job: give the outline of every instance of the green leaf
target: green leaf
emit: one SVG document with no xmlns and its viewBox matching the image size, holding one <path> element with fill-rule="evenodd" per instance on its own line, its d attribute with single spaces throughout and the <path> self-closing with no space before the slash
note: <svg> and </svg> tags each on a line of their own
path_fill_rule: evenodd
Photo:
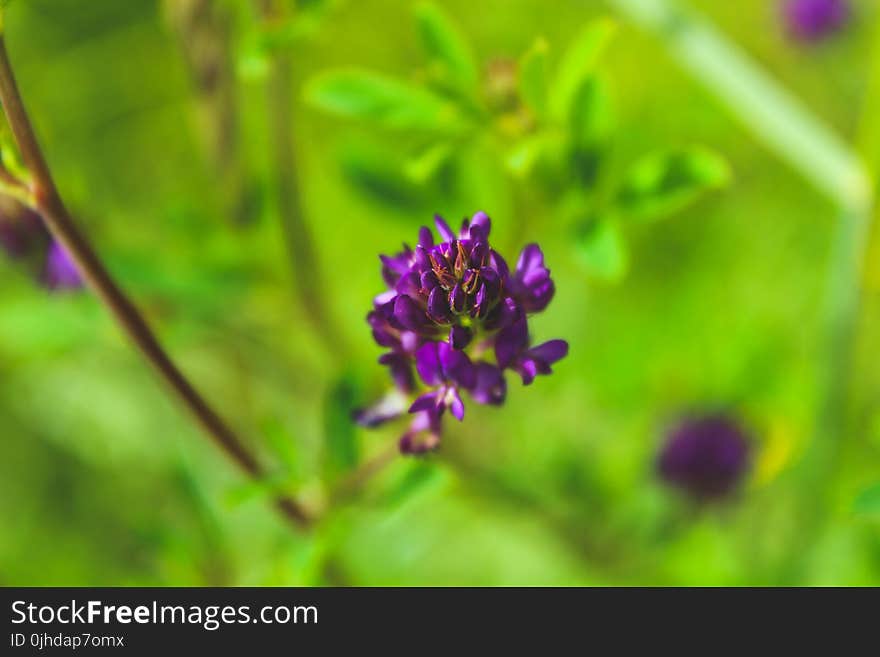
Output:
<svg viewBox="0 0 880 657">
<path fill-rule="evenodd" d="M 233 508 L 249 502 L 271 498 L 290 494 L 292 482 L 282 476 L 275 476 L 256 480 L 251 480 L 233 485 L 225 492 L 224 500 L 228 507 Z"/>
<path fill-rule="evenodd" d="M 461 128 L 460 117 L 454 104 L 421 87 L 368 71 L 340 70 L 320 74 L 307 83 L 305 92 L 306 100 L 316 107 L 338 115 L 373 122 L 384 127 L 396 129 L 447 132 L 453 132 Z"/>
<path fill-rule="evenodd" d="M 549 101 L 550 114 L 557 120 L 564 123 L 571 112 L 573 101 L 578 89 L 586 78 L 593 73 L 599 60 L 615 31 L 616 25 L 611 19 L 599 19 L 587 25 L 567 50 L 552 83 Z"/>
<path fill-rule="evenodd" d="M 479 77 L 477 64 L 472 51 L 463 35 L 449 18 L 433 3 L 421 3 L 415 10 L 418 29 L 424 48 L 430 59 L 432 67 L 437 70 L 440 80 L 461 91 L 470 92 L 475 91 Z"/>
<path fill-rule="evenodd" d="M 351 376 L 343 375 L 331 387 L 326 394 L 324 406 L 324 438 L 325 442 L 324 461 L 324 470 L 327 477 L 332 478 L 353 468 L 358 462 L 360 454 L 356 426 L 351 415 L 358 405 L 359 387 Z"/>
<path fill-rule="evenodd" d="M 547 75 L 547 60 L 548 44 L 543 38 L 539 38 L 527 52 L 521 58 L 518 68 L 518 90 L 524 102 L 534 113 L 538 118 L 543 117 L 546 109 L 548 80 Z"/>
<path fill-rule="evenodd" d="M 665 217 L 688 206 L 709 190 L 721 188 L 729 182 L 731 174 L 728 164 L 722 157 L 709 150 L 701 148 L 688 148 L 649 155 L 634 165 L 626 175 L 615 199 L 616 207 L 625 214 L 640 219 L 651 220 Z"/>
<path fill-rule="evenodd" d="M 403 208 L 412 209 L 418 208 L 427 200 L 427 191 L 404 172 L 406 165 L 384 152 L 360 147 L 356 148 L 348 147 L 341 155 L 343 171 L 350 182 L 362 192 L 374 200 Z"/>
<path fill-rule="evenodd" d="M 592 148 L 606 140 L 611 130 L 612 122 L 612 112 L 610 98 L 606 84 L 598 75 L 591 75 L 584 79 L 577 89 L 573 98 L 569 119 L 569 126 L 574 144 L 579 148 Z"/>
<path fill-rule="evenodd" d="M 451 143 L 442 142 L 432 145 L 407 161 L 404 167 L 405 176 L 417 184 L 424 184 L 433 178 L 448 162 L 454 151 Z"/>
<path fill-rule="evenodd" d="M 275 417 L 269 417 L 262 422 L 261 427 L 263 436 L 265 436 L 268 446 L 281 463 L 286 473 L 291 474 L 297 473 L 300 463 L 300 457 L 296 442 L 287 430 L 283 422 Z"/>
<path fill-rule="evenodd" d="M 404 503 L 414 500 L 430 491 L 445 485 L 449 481 L 448 473 L 436 464 L 431 462 L 413 462 L 397 479 L 383 496 L 383 503 L 389 507 L 396 507 Z"/>
<path fill-rule="evenodd" d="M 576 245 L 580 261 L 590 275 L 611 282 L 616 282 L 622 279 L 628 269 L 629 259 L 627 248 L 619 227 L 613 218 L 606 217 L 590 218 L 578 227 Z"/>
<path fill-rule="evenodd" d="M 541 160 L 557 141 L 554 136 L 544 133 L 538 133 L 526 137 L 517 142 L 508 152 L 505 158 L 505 166 L 512 175 L 518 178 L 524 178 L 531 174 Z"/>
<path fill-rule="evenodd" d="M 869 487 L 860 493 L 855 500 L 853 506 L 853 511 L 859 516 L 875 518 L 880 520 L 880 482 Z"/>
</svg>

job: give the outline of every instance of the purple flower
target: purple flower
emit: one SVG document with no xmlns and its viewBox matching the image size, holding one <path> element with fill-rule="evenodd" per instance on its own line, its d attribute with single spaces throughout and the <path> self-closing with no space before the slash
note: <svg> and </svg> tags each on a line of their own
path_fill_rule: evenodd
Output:
<svg viewBox="0 0 880 657">
<path fill-rule="evenodd" d="M 0 247 L 11 258 L 35 265 L 34 275 L 45 288 L 52 290 L 75 290 L 83 287 L 83 282 L 73 262 L 61 245 L 54 241 L 37 213 L 17 203 L 4 202 L 0 206 Z"/>
<path fill-rule="evenodd" d="M 830 35 L 842 27 L 850 17 L 850 3 L 846 0 L 783 0 L 782 5 L 783 17 L 789 32 L 796 39 L 807 42 L 812 42 L 820 40 Z"/>
<path fill-rule="evenodd" d="M 507 384 L 504 373 L 508 368 L 520 374 L 524 383 L 529 385 L 538 374 L 551 374 L 551 366 L 567 354 L 568 343 L 557 339 L 532 347 L 528 327 L 528 314 L 545 310 L 556 291 L 540 247 L 531 244 L 524 248 L 513 273 L 505 261 L 490 245 L 491 220 L 485 212 L 478 212 L 455 232 L 441 216 L 434 217 L 439 242 L 426 226 L 420 229 L 415 249 L 404 244 L 402 251 L 392 256 L 380 256 L 383 279 L 388 289 L 376 297 L 367 318 L 375 343 L 387 350 L 378 361 L 388 367 L 398 395 L 415 397 L 408 407 L 414 419 L 399 443 L 404 453 L 421 453 L 436 448 L 440 443 L 442 419 L 447 410 L 458 420 L 464 420 L 466 397 L 480 404 L 501 406 L 506 398 Z M 364 426 L 375 426 L 401 414 L 400 404 L 386 396 L 374 407 L 358 412 L 355 419 Z"/>
<path fill-rule="evenodd" d="M 495 342 L 495 353 L 498 364 L 502 369 L 510 367 L 519 373 L 525 386 L 531 384 L 538 374 L 546 375 L 552 373 L 551 365 L 565 357 L 568 352 L 568 343 L 562 340 L 553 340 L 534 347 L 529 347 L 529 336 L 526 317 L 522 317 L 499 332 Z"/>
<path fill-rule="evenodd" d="M 50 239 L 40 217 L 34 212 L 15 203 L 8 203 L 4 201 L 0 211 L 0 247 L 11 259 L 22 259 L 44 251 Z"/>
<path fill-rule="evenodd" d="M 659 455 L 657 465 L 659 474 L 667 483 L 680 488 L 696 499 L 702 501 L 720 498 L 731 492 L 740 482 L 750 466 L 751 449 L 749 440 L 743 431 L 733 419 L 721 414 L 713 414 L 686 419 L 671 432 Z"/>
<path fill-rule="evenodd" d="M 53 241 L 50 245 L 47 255 L 42 280 L 44 285 L 51 290 L 71 290 L 83 288 L 83 281 L 74 263 L 68 253 L 60 243 Z"/>
<path fill-rule="evenodd" d="M 464 419 L 464 405 L 458 389 L 473 389 L 476 384 L 476 371 L 473 364 L 465 353 L 452 347 L 446 342 L 427 342 L 416 352 L 416 368 L 421 379 L 427 386 L 431 386 L 432 390 L 417 398 L 410 408 L 410 412 L 424 411 L 433 409 L 438 415 L 442 415 L 444 409 L 448 407 L 459 422 Z"/>
<path fill-rule="evenodd" d="M 511 277 L 511 291 L 527 312 L 538 312 L 544 310 L 551 300 L 555 292 L 555 288 L 548 269 L 544 265 L 544 258 L 541 249 L 535 244 L 529 244 L 523 250 L 520 256 L 514 273 Z"/>
</svg>

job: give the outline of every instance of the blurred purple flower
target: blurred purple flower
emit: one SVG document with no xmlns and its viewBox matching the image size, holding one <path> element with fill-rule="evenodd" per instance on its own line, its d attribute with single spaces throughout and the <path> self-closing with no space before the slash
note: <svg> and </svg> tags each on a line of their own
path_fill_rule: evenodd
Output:
<svg viewBox="0 0 880 657">
<path fill-rule="evenodd" d="M 807 42 L 814 42 L 825 38 L 841 28 L 849 19 L 851 12 L 850 3 L 846 0 L 783 0 L 782 5 L 783 17 L 789 32 L 796 39 Z"/>
<path fill-rule="evenodd" d="M 527 315 L 546 309 L 556 291 L 540 247 L 532 243 L 524 249 L 512 274 L 505 260 L 489 244 L 491 221 L 487 214 L 479 211 L 456 232 L 440 216 L 434 217 L 439 243 L 429 228 L 421 227 L 415 249 L 405 245 L 399 254 L 380 256 L 383 278 L 389 289 L 375 298 L 367 320 L 377 345 L 389 350 L 378 361 L 388 367 L 397 391 L 405 395 L 418 395 L 408 408 L 415 417 L 399 444 L 404 453 L 421 453 L 439 446 L 443 416 L 447 410 L 460 421 L 465 416 L 464 392 L 479 404 L 502 405 L 508 389 L 503 370 L 510 369 L 519 373 L 527 385 L 539 374 L 550 374 L 552 364 L 566 356 L 569 345 L 560 339 L 531 347 Z M 376 406 L 356 413 L 356 420 L 369 427 L 402 414 L 397 410 L 388 414 L 387 396 Z"/>
<path fill-rule="evenodd" d="M 17 203 L 4 203 L 0 207 L 0 247 L 11 258 L 35 265 L 35 276 L 43 287 L 52 290 L 75 290 L 83 287 L 83 282 L 74 264 L 62 246 L 53 240 L 36 212 Z"/>
<path fill-rule="evenodd" d="M 46 258 L 42 281 L 46 288 L 53 290 L 75 290 L 83 287 L 83 281 L 74 263 L 68 253 L 60 243 L 54 241 L 50 244 Z"/>
<path fill-rule="evenodd" d="M 10 258 L 15 259 L 25 258 L 46 247 L 49 239 L 46 231 L 39 216 L 34 212 L 17 204 L 10 204 L 4 203 L 0 210 L 0 247 Z"/>
<path fill-rule="evenodd" d="M 689 418 L 683 421 L 671 432 L 659 455 L 657 466 L 659 474 L 667 483 L 680 488 L 696 499 L 703 501 L 720 498 L 732 492 L 741 481 L 749 468 L 751 459 L 751 445 L 743 430 L 732 418 L 719 414 L 713 414 Z"/>
</svg>

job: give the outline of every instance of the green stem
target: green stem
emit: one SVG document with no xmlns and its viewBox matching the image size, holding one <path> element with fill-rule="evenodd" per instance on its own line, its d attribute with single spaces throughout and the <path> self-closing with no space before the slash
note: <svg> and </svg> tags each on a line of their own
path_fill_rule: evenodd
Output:
<svg viewBox="0 0 880 657">
<path fill-rule="evenodd" d="M 269 111 L 269 124 L 273 153 L 277 209 L 297 292 L 305 313 L 332 356 L 337 357 L 345 350 L 345 344 L 338 332 L 323 298 L 324 287 L 313 238 L 305 219 L 297 173 L 293 132 L 294 116 L 292 58 L 287 50 L 278 47 L 273 54 L 267 87 Z M 260 0 L 258 7 L 264 22 L 269 26 L 283 17 L 283 12 L 274 0 Z"/>
<path fill-rule="evenodd" d="M 164 4 L 168 25 L 177 35 L 184 61 L 191 80 L 195 98 L 197 125 L 200 131 L 206 158 L 216 179 L 216 189 L 222 198 L 223 212 L 237 223 L 244 224 L 250 221 L 245 169 L 241 145 L 238 94 L 234 67 L 232 19 L 229 9 L 216 0 L 165 0 Z"/>
<path fill-rule="evenodd" d="M 6 117 L 25 164 L 33 179 L 31 190 L 34 205 L 52 236 L 68 251 L 86 282 L 111 313 L 120 326 L 211 440 L 245 472 L 257 480 L 266 474 L 261 464 L 234 432 L 199 393 L 168 355 L 141 314 L 116 283 L 94 250 L 90 242 L 76 225 L 63 202 L 35 134 L 18 89 L 5 45 L 5 38 L 0 33 L 0 97 Z M 290 522 L 299 527 L 309 526 L 311 515 L 295 499 L 283 497 L 276 500 L 276 506 Z"/>
</svg>

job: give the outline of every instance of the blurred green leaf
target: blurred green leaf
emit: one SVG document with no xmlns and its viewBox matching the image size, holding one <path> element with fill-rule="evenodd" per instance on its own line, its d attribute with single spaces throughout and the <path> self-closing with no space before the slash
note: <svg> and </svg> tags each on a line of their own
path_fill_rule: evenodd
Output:
<svg viewBox="0 0 880 657">
<path fill-rule="evenodd" d="M 707 149 L 695 147 L 652 154 L 635 164 L 627 174 L 615 200 L 616 205 L 624 214 L 640 219 L 648 220 L 662 218 L 682 209 L 710 190 L 721 188 L 730 181 L 731 173 L 728 164 L 722 157 Z"/>
<path fill-rule="evenodd" d="M 324 468 L 325 476 L 332 478 L 353 468 L 358 463 L 360 454 L 356 425 L 352 419 L 352 413 L 358 407 L 359 387 L 350 375 L 342 375 L 336 382 L 332 384 L 325 397 L 323 423 L 325 449 L 324 454 Z"/>
<path fill-rule="evenodd" d="M 593 73 L 599 60 L 615 31 L 617 25 L 610 19 L 599 19 L 588 24 L 576 38 L 566 51 L 550 88 L 549 107 L 551 115 L 557 120 L 564 123 L 571 112 L 574 98 L 583 81 Z"/>
<path fill-rule="evenodd" d="M 425 203 L 427 196 L 426 190 L 404 172 L 405 164 L 397 161 L 386 153 L 361 146 L 347 148 L 341 155 L 342 166 L 347 178 L 362 192 L 377 201 L 406 208 L 417 208 Z"/>
<path fill-rule="evenodd" d="M 511 174 L 518 178 L 524 178 L 529 175 L 556 141 L 554 137 L 545 133 L 540 133 L 523 138 L 515 144 L 508 152 L 505 158 L 505 166 Z"/>
<path fill-rule="evenodd" d="M 278 475 L 257 480 L 248 480 L 234 485 L 227 490 L 223 500 L 230 508 L 254 501 L 262 501 L 272 498 L 289 494 L 292 483 L 287 477 Z"/>
<path fill-rule="evenodd" d="M 442 142 L 433 145 L 424 150 L 414 157 L 407 161 L 404 167 L 404 173 L 409 179 L 418 184 L 422 184 L 432 179 L 449 160 L 453 153 L 453 148 L 451 144 Z"/>
<path fill-rule="evenodd" d="M 447 471 L 433 462 L 416 461 L 409 465 L 389 488 L 383 497 L 384 504 L 391 508 L 416 499 L 420 496 L 448 482 L 449 478 Z"/>
<path fill-rule="evenodd" d="M 880 482 L 869 487 L 860 493 L 856 498 L 853 504 L 853 509 L 856 515 L 866 517 L 870 517 L 876 519 L 880 519 Z"/>
<path fill-rule="evenodd" d="M 423 88 L 373 72 L 352 70 L 338 70 L 319 74 L 306 85 L 306 99 L 315 106 L 326 111 L 339 115 L 373 122 L 384 127 L 396 129 L 444 132 L 453 132 L 461 128 L 461 117 L 454 104 Z"/>
<path fill-rule="evenodd" d="M 287 430 L 283 422 L 276 417 L 270 417 L 262 422 L 261 429 L 264 437 L 273 454 L 279 459 L 286 473 L 292 475 L 298 472 L 300 464 L 300 457 L 297 444 L 293 437 Z"/>
<path fill-rule="evenodd" d="M 518 70 L 518 88 L 524 102 L 539 118 L 543 117 L 546 109 L 548 84 L 547 67 L 547 60 L 548 44 L 543 38 L 539 38 L 523 56 L 520 60 Z"/>
<path fill-rule="evenodd" d="M 611 282 L 619 281 L 626 274 L 629 264 L 629 257 L 626 244 L 616 221 L 611 218 L 602 217 L 589 219 L 578 227 L 576 246 L 580 261 L 590 275 Z"/>
<path fill-rule="evenodd" d="M 448 16 L 435 5 L 427 2 L 418 5 L 415 11 L 420 36 L 425 50 L 431 60 L 432 68 L 438 69 L 440 79 L 456 89 L 470 93 L 475 91 L 478 81 L 478 66 L 467 41 Z"/>
<path fill-rule="evenodd" d="M 611 129 L 612 123 L 612 111 L 607 86 L 599 76 L 591 75 L 584 79 L 578 87 L 572 100 L 572 105 L 569 117 L 569 125 L 573 141 L 578 148 L 591 148 L 606 140 Z"/>
</svg>

